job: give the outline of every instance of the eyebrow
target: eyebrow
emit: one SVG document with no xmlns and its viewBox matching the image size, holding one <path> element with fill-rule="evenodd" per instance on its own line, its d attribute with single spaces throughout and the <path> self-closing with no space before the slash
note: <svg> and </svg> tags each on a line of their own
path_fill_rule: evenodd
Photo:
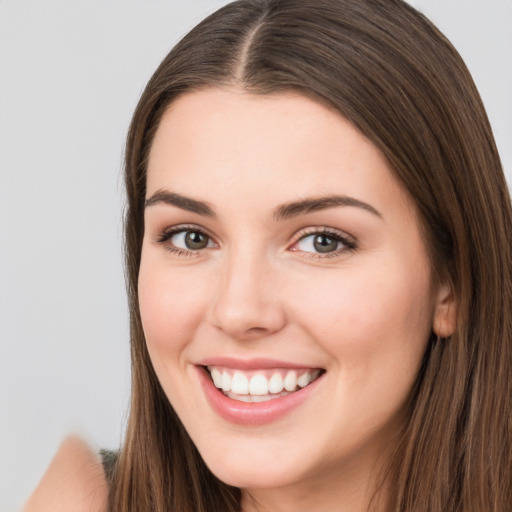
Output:
<svg viewBox="0 0 512 512">
<path fill-rule="evenodd" d="M 274 212 L 273 217 L 275 221 L 286 220 L 297 216 L 331 208 L 343 206 L 358 207 L 375 215 L 382 219 L 382 214 L 372 206 L 360 200 L 349 196 L 339 195 L 331 195 L 314 198 L 308 198 L 303 200 L 286 203 L 278 207 Z M 163 190 L 159 190 L 145 201 L 145 208 L 161 203 L 172 205 L 184 210 L 208 217 L 216 217 L 213 207 L 209 203 L 183 196 L 174 192 Z"/>
<path fill-rule="evenodd" d="M 287 203 L 277 208 L 274 213 L 274 218 L 276 221 L 283 220 L 309 213 L 335 207 L 343 206 L 358 207 L 375 215 L 382 219 L 382 214 L 372 206 L 360 200 L 349 196 L 339 195 L 332 195 L 330 196 L 324 196 L 316 198 L 309 198 L 299 201 Z"/>
<path fill-rule="evenodd" d="M 212 207 L 206 202 L 201 201 L 186 197 L 176 193 L 164 190 L 160 190 L 156 192 L 149 198 L 145 202 L 145 208 L 161 203 L 175 206 L 184 210 L 199 214 L 200 215 L 210 217 L 216 217 L 215 213 Z"/>
</svg>

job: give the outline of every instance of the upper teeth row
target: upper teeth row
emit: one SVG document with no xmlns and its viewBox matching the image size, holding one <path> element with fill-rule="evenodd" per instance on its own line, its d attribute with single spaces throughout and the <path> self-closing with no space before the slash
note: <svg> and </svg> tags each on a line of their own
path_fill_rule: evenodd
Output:
<svg viewBox="0 0 512 512">
<path fill-rule="evenodd" d="M 293 370 L 287 371 L 283 379 L 281 372 L 274 372 L 269 379 L 264 375 L 260 374 L 256 374 L 249 378 L 240 371 L 235 371 L 232 376 L 228 371 L 215 368 L 209 368 L 214 385 L 225 392 L 231 391 L 236 394 L 245 395 L 265 395 L 269 393 L 280 393 L 284 390 L 291 392 L 296 390 L 297 386 L 304 387 L 317 378 L 320 372 L 319 370 L 307 370 L 303 372 L 298 376 L 297 371 Z"/>
</svg>

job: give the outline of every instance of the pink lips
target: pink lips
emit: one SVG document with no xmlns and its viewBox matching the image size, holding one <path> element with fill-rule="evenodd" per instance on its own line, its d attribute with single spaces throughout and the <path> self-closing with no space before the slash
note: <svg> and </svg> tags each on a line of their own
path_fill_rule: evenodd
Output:
<svg viewBox="0 0 512 512">
<path fill-rule="evenodd" d="M 197 368 L 201 384 L 208 400 L 214 411 L 227 421 L 242 425 L 261 425 L 275 421 L 284 416 L 300 405 L 311 396 L 322 379 L 323 375 L 305 387 L 288 395 L 262 402 L 250 403 L 240 401 L 229 398 L 221 391 L 215 387 L 207 371 L 204 366 L 221 366 L 234 369 L 247 370 L 280 368 L 305 369 L 310 367 L 297 365 L 268 359 L 254 359 L 245 361 L 228 358 L 211 358 L 200 362 Z"/>
<path fill-rule="evenodd" d="M 256 358 L 248 360 L 231 358 L 229 357 L 215 357 L 202 360 L 198 364 L 202 366 L 221 366 L 229 368 L 244 370 L 270 369 L 279 368 L 284 368 L 297 369 L 297 370 L 310 368 L 309 366 L 293 364 L 293 363 L 264 358 Z"/>
</svg>

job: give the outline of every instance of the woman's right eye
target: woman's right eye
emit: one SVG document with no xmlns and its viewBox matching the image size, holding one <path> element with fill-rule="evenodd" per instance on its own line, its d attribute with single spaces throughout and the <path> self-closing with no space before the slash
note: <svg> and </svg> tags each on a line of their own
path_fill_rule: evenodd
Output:
<svg viewBox="0 0 512 512">
<path fill-rule="evenodd" d="M 195 254 L 204 249 L 216 247 L 216 245 L 213 241 L 210 236 L 203 231 L 196 228 L 182 228 L 173 228 L 166 231 L 158 238 L 158 242 L 165 245 L 168 250 L 182 254 Z"/>
</svg>

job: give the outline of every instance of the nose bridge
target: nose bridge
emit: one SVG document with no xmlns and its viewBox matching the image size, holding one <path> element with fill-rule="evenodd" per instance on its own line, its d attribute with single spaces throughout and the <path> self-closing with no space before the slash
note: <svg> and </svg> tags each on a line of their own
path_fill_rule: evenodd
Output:
<svg viewBox="0 0 512 512">
<path fill-rule="evenodd" d="M 285 321 L 284 313 L 277 289 L 272 286 L 275 278 L 271 263 L 265 253 L 245 244 L 232 249 L 226 256 L 223 262 L 218 281 L 219 284 L 212 308 L 214 325 L 233 338 L 240 339 L 247 339 L 267 335 L 281 329 Z"/>
</svg>

